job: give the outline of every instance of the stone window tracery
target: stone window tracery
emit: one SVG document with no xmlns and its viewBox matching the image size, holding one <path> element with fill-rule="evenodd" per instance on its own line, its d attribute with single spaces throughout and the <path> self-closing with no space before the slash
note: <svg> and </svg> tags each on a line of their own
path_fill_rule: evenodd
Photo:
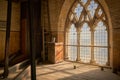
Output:
<svg viewBox="0 0 120 80">
<path fill-rule="evenodd" d="M 70 26 L 66 27 L 67 28 L 70 30 L 67 33 L 68 36 L 66 40 L 67 40 L 67 44 L 68 48 L 66 48 L 67 50 L 69 60 L 75 61 L 77 60 L 86 63 L 94 63 L 100 65 L 105 65 L 109 62 L 108 59 L 109 55 L 108 57 L 108 30 L 107 21 L 104 10 L 103 9 L 99 3 L 98 4 L 97 0 L 76 0 L 76 1 L 71 10 L 69 13 L 69 17 L 68 19 Z"/>
</svg>

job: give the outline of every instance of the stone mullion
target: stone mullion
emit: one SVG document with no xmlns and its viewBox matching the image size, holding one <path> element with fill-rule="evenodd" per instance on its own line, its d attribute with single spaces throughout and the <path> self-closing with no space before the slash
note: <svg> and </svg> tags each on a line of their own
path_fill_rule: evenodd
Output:
<svg viewBox="0 0 120 80">
<path fill-rule="evenodd" d="M 109 38 L 110 40 L 109 30 L 107 28 L 109 27 L 106 28 L 107 34 L 107 38 L 108 46 L 107 44 L 108 56 L 108 62 L 105 64 L 108 66 L 110 66 L 110 45 Z"/>
<path fill-rule="evenodd" d="M 77 60 L 75 61 L 80 61 L 80 32 L 78 28 L 77 33 Z"/>
<path fill-rule="evenodd" d="M 92 45 L 91 50 L 91 59 L 90 63 L 94 64 L 95 63 L 94 56 L 94 30 L 91 30 L 91 47 Z"/>
<path fill-rule="evenodd" d="M 68 45 L 67 47 L 68 43 L 68 34 L 69 34 L 67 30 L 65 33 L 65 58 L 64 56 L 65 60 L 68 60 Z"/>
</svg>

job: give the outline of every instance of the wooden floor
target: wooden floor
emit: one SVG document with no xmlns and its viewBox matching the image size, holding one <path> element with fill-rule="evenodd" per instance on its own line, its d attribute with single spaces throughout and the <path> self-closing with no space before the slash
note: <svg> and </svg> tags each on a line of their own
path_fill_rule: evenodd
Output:
<svg viewBox="0 0 120 80">
<path fill-rule="evenodd" d="M 63 63 L 54 64 L 50 64 L 38 65 L 36 69 L 37 69 L 37 80 L 120 80 L 120 77 L 112 73 L 113 72 L 109 69 L 105 69 L 104 71 L 101 71 L 101 69 L 99 67 L 90 65 L 82 64 L 75 63 L 69 62 L 61 62 Z M 77 67 L 75 70 L 73 66 L 76 65 Z"/>
</svg>

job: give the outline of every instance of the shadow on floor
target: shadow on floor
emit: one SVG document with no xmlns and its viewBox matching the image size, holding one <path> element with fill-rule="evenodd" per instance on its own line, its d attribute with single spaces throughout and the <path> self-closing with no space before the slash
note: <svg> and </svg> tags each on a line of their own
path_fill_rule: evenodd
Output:
<svg viewBox="0 0 120 80">
<path fill-rule="evenodd" d="M 120 77 L 115 74 L 112 73 L 110 69 L 106 69 L 103 71 L 101 71 L 101 69 L 99 67 L 90 65 L 80 64 L 75 64 L 68 62 L 62 62 L 64 63 L 53 64 L 43 65 L 37 66 L 37 80 L 120 80 Z M 75 69 L 74 70 L 74 65 L 77 65 L 77 68 Z"/>
</svg>

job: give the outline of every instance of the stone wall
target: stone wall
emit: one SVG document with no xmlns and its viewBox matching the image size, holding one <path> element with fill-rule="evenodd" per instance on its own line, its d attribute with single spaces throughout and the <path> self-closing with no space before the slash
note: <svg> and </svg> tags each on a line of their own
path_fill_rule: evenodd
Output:
<svg viewBox="0 0 120 80">
<path fill-rule="evenodd" d="M 113 66 L 115 70 L 118 69 L 120 70 L 120 0 L 106 0 L 106 2 L 108 5 L 110 13 L 112 23 L 113 31 Z"/>
<path fill-rule="evenodd" d="M 11 30 L 10 34 L 11 32 L 10 37 L 10 51 L 9 49 L 10 53 L 11 54 L 17 52 L 19 49 L 20 51 L 20 3 L 14 3 L 13 1 L 12 6 L 12 15 L 11 26 Z M 0 21 L 5 22 L 5 25 L 3 26 L 2 27 L 0 23 L 0 60 L 3 60 L 4 56 L 5 49 L 5 45 L 6 31 L 6 26 L 7 12 L 7 1 L 2 0 L 1 2 L 0 0 Z"/>
<path fill-rule="evenodd" d="M 109 26 L 109 32 L 110 36 L 109 34 L 110 44 L 109 44 L 110 46 L 110 62 L 112 67 L 116 69 L 120 69 L 120 58 L 119 60 L 120 56 L 120 15 L 119 17 L 120 11 L 120 1 L 118 0 L 99 0 L 100 3 L 104 5 L 101 5 L 105 8 L 103 9 L 107 11 L 106 12 L 108 18 L 109 24 L 108 22 Z M 64 1 L 60 3 L 59 0 L 50 0 L 49 2 L 50 6 L 49 4 L 50 12 L 50 21 L 51 29 L 57 31 L 64 31 L 64 30 L 66 26 L 65 26 L 67 14 L 68 14 L 69 10 L 74 2 L 73 0 L 62 0 Z M 64 32 L 58 32 L 56 33 L 57 39 L 57 41 L 60 42 L 64 42 Z"/>
<path fill-rule="evenodd" d="M 56 43 L 58 40 L 58 35 L 57 37 L 58 33 L 57 31 L 61 31 L 58 29 L 58 24 L 59 16 L 61 11 L 62 5 L 64 2 L 64 0 L 48 0 L 49 5 L 48 3 L 49 7 L 49 13 L 50 25 L 49 25 L 51 29 L 52 34 L 51 32 L 52 37 L 56 37 Z M 49 31 L 49 30 L 48 29 L 48 31 Z"/>
</svg>

